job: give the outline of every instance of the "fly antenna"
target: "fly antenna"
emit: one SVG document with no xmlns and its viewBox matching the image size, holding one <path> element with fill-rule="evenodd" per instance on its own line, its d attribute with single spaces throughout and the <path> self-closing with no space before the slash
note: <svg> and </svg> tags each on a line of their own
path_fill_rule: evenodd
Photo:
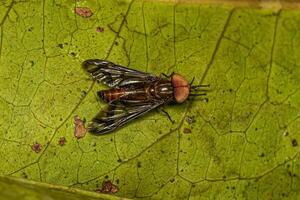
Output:
<svg viewBox="0 0 300 200">
<path fill-rule="evenodd" d="M 203 84 L 199 85 L 195 85 L 191 86 L 192 89 L 203 88 L 209 88 L 210 86 L 210 84 Z"/>
<path fill-rule="evenodd" d="M 195 92 L 197 91 L 200 92 L 198 91 L 203 92 L 208 92 L 209 90 L 210 85 L 209 84 L 205 85 L 204 84 L 200 85 L 195 85 L 190 87 L 192 92 Z"/>
<path fill-rule="evenodd" d="M 206 96 L 206 93 L 202 93 L 196 94 L 192 93 L 194 94 L 189 94 L 189 96 Z"/>
<path fill-rule="evenodd" d="M 191 92 L 189 95 L 190 97 L 205 96 L 207 95 L 205 94 L 211 90 L 209 90 L 210 84 L 206 84 L 192 85 L 192 84 L 194 80 L 194 77 L 191 82 L 190 88 L 190 92 Z"/>
</svg>

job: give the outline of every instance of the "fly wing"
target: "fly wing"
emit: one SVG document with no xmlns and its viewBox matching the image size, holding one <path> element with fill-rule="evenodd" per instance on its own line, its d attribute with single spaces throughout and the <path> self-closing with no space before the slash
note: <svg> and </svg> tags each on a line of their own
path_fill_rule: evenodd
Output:
<svg viewBox="0 0 300 200">
<path fill-rule="evenodd" d="M 107 110 L 99 113 L 89 124 L 88 127 L 89 132 L 96 134 L 102 135 L 112 131 L 130 121 L 156 108 L 164 103 L 163 101 L 158 101 L 154 103 L 142 104 L 137 105 L 139 104 L 128 106 L 123 105 L 125 104 L 110 104 Z"/>
<path fill-rule="evenodd" d="M 83 62 L 83 67 L 87 72 L 91 74 L 92 78 L 95 80 L 100 81 L 110 87 L 117 87 L 124 86 L 130 84 L 141 83 L 145 83 L 152 82 L 158 79 L 158 77 L 152 74 L 147 73 L 127 68 L 113 63 L 105 60 L 94 59 L 90 59 Z"/>
</svg>

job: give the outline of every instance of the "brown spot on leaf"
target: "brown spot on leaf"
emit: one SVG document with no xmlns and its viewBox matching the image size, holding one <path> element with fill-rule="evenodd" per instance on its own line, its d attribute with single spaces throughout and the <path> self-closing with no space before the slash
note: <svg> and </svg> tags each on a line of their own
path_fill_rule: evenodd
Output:
<svg viewBox="0 0 300 200">
<path fill-rule="evenodd" d="M 104 28 L 102 27 L 97 27 L 96 30 L 98 32 L 104 32 Z"/>
<path fill-rule="evenodd" d="M 77 115 L 75 116 L 74 117 L 74 126 L 75 124 L 74 136 L 78 139 L 83 138 L 86 134 L 87 131 L 85 127 L 84 122 L 80 119 L 78 115 Z"/>
<path fill-rule="evenodd" d="M 263 153 L 262 153 L 258 156 L 263 157 L 266 155 Z"/>
<path fill-rule="evenodd" d="M 92 16 L 93 14 L 90 8 L 86 7 L 76 7 L 74 11 L 75 11 L 76 14 L 84 18 L 88 18 Z"/>
<path fill-rule="evenodd" d="M 28 175 L 24 172 L 23 171 L 22 176 L 27 179 L 28 177 Z"/>
<path fill-rule="evenodd" d="M 81 98 L 84 98 L 87 94 L 87 92 L 83 90 L 82 92 L 81 90 Z"/>
<path fill-rule="evenodd" d="M 298 146 L 298 143 L 296 139 L 292 139 L 292 146 L 294 147 Z"/>
<path fill-rule="evenodd" d="M 194 116 L 187 116 L 186 118 L 186 122 L 189 124 L 191 124 L 195 122 Z"/>
<path fill-rule="evenodd" d="M 66 142 L 66 138 L 64 137 L 60 137 L 60 138 L 58 142 L 58 143 L 60 146 L 64 146 Z"/>
<path fill-rule="evenodd" d="M 140 168 L 141 166 L 141 162 L 137 162 L 137 167 Z"/>
<path fill-rule="evenodd" d="M 284 136 L 288 136 L 289 134 L 289 132 L 287 130 L 285 133 L 284 131 Z"/>
<path fill-rule="evenodd" d="M 31 147 L 34 152 L 39 153 L 42 149 L 42 145 L 38 143 L 34 143 Z"/>
<path fill-rule="evenodd" d="M 112 194 L 118 192 L 118 190 L 119 190 L 117 186 L 113 184 L 109 179 L 108 181 L 104 181 L 102 184 L 102 187 L 97 189 L 96 188 L 96 192 L 108 194 Z"/>
<path fill-rule="evenodd" d="M 184 128 L 183 131 L 183 133 L 188 134 L 192 132 L 191 129 L 187 128 Z"/>
<path fill-rule="evenodd" d="M 63 49 L 63 43 L 62 45 L 61 43 L 57 45 L 59 48 Z"/>
</svg>

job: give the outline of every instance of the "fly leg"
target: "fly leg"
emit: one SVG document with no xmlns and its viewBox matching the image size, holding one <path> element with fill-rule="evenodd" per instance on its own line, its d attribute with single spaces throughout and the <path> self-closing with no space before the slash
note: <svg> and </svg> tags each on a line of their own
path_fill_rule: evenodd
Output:
<svg viewBox="0 0 300 200">
<path fill-rule="evenodd" d="M 160 74 L 167 78 L 171 78 L 174 73 L 173 71 L 170 75 L 164 74 L 166 73 L 162 73 Z"/>
<path fill-rule="evenodd" d="M 172 124 L 176 123 L 175 122 L 171 117 L 167 111 L 165 111 L 163 107 L 160 107 L 159 110 L 163 112 L 165 114 Z"/>
</svg>

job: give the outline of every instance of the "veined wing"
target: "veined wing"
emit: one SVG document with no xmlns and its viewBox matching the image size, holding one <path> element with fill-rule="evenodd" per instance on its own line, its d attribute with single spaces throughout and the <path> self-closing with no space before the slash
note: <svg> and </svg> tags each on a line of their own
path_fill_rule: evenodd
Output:
<svg viewBox="0 0 300 200">
<path fill-rule="evenodd" d="M 105 60 L 94 59 L 90 59 L 83 62 L 83 68 L 88 72 L 89 72 L 94 80 L 100 81 L 110 87 L 117 87 L 124 86 L 130 84 L 141 83 L 145 83 L 154 81 L 158 79 L 158 77 L 152 74 L 139 71 L 127 68 L 113 63 Z"/>
<path fill-rule="evenodd" d="M 157 102 L 150 104 L 151 103 L 145 104 L 134 104 L 131 106 L 126 106 L 123 104 L 110 104 L 107 110 L 101 112 L 89 123 L 88 128 L 89 132 L 102 135 L 112 131 L 130 121 L 156 108 L 164 103 L 164 101 L 157 101 Z"/>
</svg>

